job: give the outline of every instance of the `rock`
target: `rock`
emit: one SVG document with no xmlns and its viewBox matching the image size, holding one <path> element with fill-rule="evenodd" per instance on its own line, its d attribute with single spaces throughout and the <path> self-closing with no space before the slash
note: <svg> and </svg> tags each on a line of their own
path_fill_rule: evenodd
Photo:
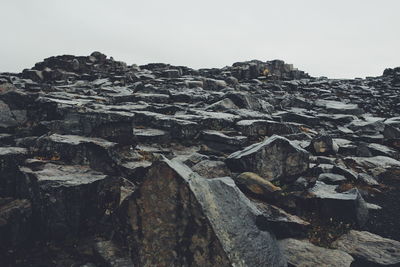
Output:
<svg viewBox="0 0 400 267">
<path fill-rule="evenodd" d="M 19 147 L 0 147 L 0 197 L 17 197 L 21 189 L 19 172 L 18 171 L 18 165 L 22 163 L 28 157 L 28 153 L 27 149 Z"/>
<path fill-rule="evenodd" d="M 249 171 L 257 173 L 257 174 L 270 180 L 275 179 L 282 179 L 286 181 L 292 181 L 296 179 L 296 177 L 307 170 L 309 166 L 309 153 L 291 142 L 285 138 L 278 136 L 273 136 L 260 143 L 254 144 L 232 154 L 226 159 L 226 163 L 231 170 L 235 172 L 242 172 Z"/>
<path fill-rule="evenodd" d="M 235 178 L 234 180 L 237 186 L 246 193 L 249 193 L 256 196 L 267 199 L 272 199 L 276 198 L 282 188 L 277 187 L 267 180 L 261 177 L 254 173 L 250 172 L 244 172 Z"/>
<path fill-rule="evenodd" d="M 310 146 L 310 151 L 317 155 L 333 155 L 337 153 L 339 149 L 338 145 L 335 142 L 330 136 L 326 135 L 321 135 L 312 139 Z"/>
<path fill-rule="evenodd" d="M 328 249 L 316 246 L 305 240 L 300 240 L 289 238 L 278 241 L 282 248 L 290 266 L 302 267 L 311 266 L 335 266 L 340 267 L 349 266 L 353 263 L 353 258 L 348 253 L 338 250 L 332 249 Z"/>
<path fill-rule="evenodd" d="M 96 256 L 100 258 L 101 262 L 106 266 L 113 267 L 133 267 L 134 265 L 132 261 L 126 254 L 126 253 L 115 244 L 111 241 L 99 241 L 101 242 L 97 242 L 94 246 L 94 251 Z"/>
<path fill-rule="evenodd" d="M 225 163 L 226 162 L 221 161 L 203 160 L 193 166 L 192 170 L 200 175 L 205 178 L 215 178 L 229 176 L 231 174 Z"/>
<path fill-rule="evenodd" d="M 238 109 L 238 107 L 234 104 L 232 100 L 228 98 L 225 98 L 212 104 L 207 108 L 207 110 L 218 111 L 225 111 L 233 109 Z"/>
<path fill-rule="evenodd" d="M 171 138 L 168 132 L 162 130 L 149 128 L 135 128 L 133 131 L 135 138 L 141 143 L 165 143 L 169 142 Z"/>
<path fill-rule="evenodd" d="M 378 185 L 379 183 L 371 176 L 365 173 L 360 173 L 359 175 L 358 173 L 358 178 L 357 180 L 367 185 Z"/>
<path fill-rule="evenodd" d="M 204 266 L 261 266 L 265 265 L 280 266 L 286 266 L 285 261 L 273 236 L 268 231 L 260 231 L 256 226 L 256 217 L 261 213 L 237 188 L 230 178 L 222 178 L 207 180 L 200 178 L 183 165 L 163 159 L 153 165 L 147 177 L 137 191 L 127 198 L 119 212 L 119 219 L 121 226 L 120 233 L 121 237 L 128 245 L 135 265 L 142 266 L 146 265 L 179 266 L 187 265 Z M 259 253 L 260 249 L 264 252 Z"/>
<path fill-rule="evenodd" d="M 204 141 L 206 145 L 215 150 L 225 152 L 231 152 L 236 151 L 242 148 L 247 142 L 247 137 L 243 136 L 229 136 L 221 132 L 217 131 L 213 131 L 209 130 L 210 131 L 203 131 L 201 137 Z"/>
<path fill-rule="evenodd" d="M 344 251 L 353 256 L 355 260 L 354 264 L 357 266 L 398 266 L 400 263 L 400 242 L 382 237 L 378 235 L 363 231 L 350 230 L 350 232 L 342 236 L 333 243 L 333 246 L 340 250 Z"/>
<path fill-rule="evenodd" d="M 368 218 L 368 209 L 366 203 L 356 188 L 352 189 L 348 191 L 340 193 L 336 192 L 337 186 L 335 185 L 328 185 L 322 182 L 317 181 L 314 187 L 309 190 L 310 194 L 308 204 L 313 210 L 317 211 L 324 220 L 334 219 L 339 221 L 343 221 L 349 223 L 355 223 L 361 226 L 365 224 Z"/>
<path fill-rule="evenodd" d="M 114 209 L 119 202 L 120 192 L 120 187 L 117 179 L 91 170 L 87 166 L 71 165 L 58 165 L 51 163 L 43 163 L 33 161 L 30 167 L 26 166 L 20 168 L 26 177 L 26 182 L 30 189 L 27 196 L 32 201 L 35 224 L 36 234 L 43 238 L 61 239 L 71 235 L 75 236 L 84 233 L 99 222 L 105 215 Z"/>
<path fill-rule="evenodd" d="M 343 114 L 356 115 L 360 115 L 364 113 L 364 111 L 360 108 L 359 108 L 357 104 L 346 104 L 342 102 L 336 101 L 335 101 L 320 100 L 316 101 L 316 106 L 317 105 L 324 108 L 329 112 L 336 114 Z"/>
<path fill-rule="evenodd" d="M 44 136 L 38 139 L 36 143 L 36 147 L 39 152 L 39 155 L 47 159 L 61 160 L 70 164 L 89 165 L 92 169 L 108 173 L 115 173 L 115 167 L 116 163 L 113 159 L 113 154 L 115 154 L 117 150 L 117 144 L 98 138 L 91 138 L 72 135 L 62 135 L 54 134 L 49 136 Z"/>
<path fill-rule="evenodd" d="M 319 175 L 318 180 L 323 182 L 327 184 L 334 185 L 340 184 L 347 181 L 346 177 L 345 177 L 341 175 L 330 173 L 323 173 Z"/>
<path fill-rule="evenodd" d="M 278 135 L 285 135 L 297 133 L 300 133 L 300 125 L 296 124 L 286 123 L 281 123 L 273 121 L 265 120 L 241 120 L 236 123 L 237 128 L 245 135 L 250 137 L 265 136 L 270 136 L 275 134 Z"/>
<path fill-rule="evenodd" d="M 18 124 L 14 118 L 12 114 L 10 109 L 7 104 L 6 104 L 2 101 L 0 101 L 0 129 L 2 128 L 6 128 L 15 126 Z"/>
<path fill-rule="evenodd" d="M 386 124 L 384 129 L 383 134 L 386 139 L 400 139 L 400 130 L 390 125 L 388 125 Z"/>
<path fill-rule="evenodd" d="M 24 199 L 0 198 L 0 234 L 1 238 L 0 247 L 0 256 L 2 255 L 2 251 L 11 250 L 15 248 L 20 247 L 27 244 L 31 237 L 32 231 L 32 209 L 31 204 L 28 200 Z"/>
<path fill-rule="evenodd" d="M 307 233 L 310 226 L 310 223 L 294 215 L 290 214 L 279 208 L 275 206 L 263 203 L 256 203 L 257 207 L 262 211 L 262 215 L 258 217 L 257 221 L 257 225 L 259 229 L 273 231 L 278 238 L 299 237 L 304 237 Z"/>
</svg>

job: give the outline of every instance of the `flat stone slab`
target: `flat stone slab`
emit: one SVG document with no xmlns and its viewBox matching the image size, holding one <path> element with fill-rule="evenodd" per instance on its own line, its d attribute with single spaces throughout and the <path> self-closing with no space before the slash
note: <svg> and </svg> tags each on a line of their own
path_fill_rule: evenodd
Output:
<svg viewBox="0 0 400 267">
<path fill-rule="evenodd" d="M 356 260 L 357 266 L 400 266 L 400 242 L 392 239 L 384 238 L 378 235 L 365 231 L 361 231 L 351 230 L 349 233 L 342 236 L 333 243 L 333 246 L 352 255 Z"/>
<path fill-rule="evenodd" d="M 289 266 L 302 267 L 322 266 L 339 267 L 349 267 L 353 261 L 353 257 L 347 253 L 339 250 L 333 249 L 329 249 L 321 247 L 316 246 L 312 244 L 307 240 L 300 240 L 289 238 L 278 241 L 283 250 L 289 264 Z"/>
</svg>

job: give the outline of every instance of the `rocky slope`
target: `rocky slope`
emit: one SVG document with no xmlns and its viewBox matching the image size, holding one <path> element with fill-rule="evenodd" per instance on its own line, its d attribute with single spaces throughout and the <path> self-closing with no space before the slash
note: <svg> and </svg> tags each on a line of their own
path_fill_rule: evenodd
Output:
<svg viewBox="0 0 400 267">
<path fill-rule="evenodd" d="M 400 123 L 400 68 L 385 70 L 382 76 L 350 80 L 336 80 L 312 77 L 279 60 L 265 62 L 257 61 L 242 62 L 220 69 L 193 69 L 165 64 L 127 65 L 94 51 L 90 56 L 75 57 L 67 55 L 48 58 L 19 74 L 0 73 L 0 259 L 3 266 L 308 266 L 399 266 L 400 262 Z"/>
</svg>

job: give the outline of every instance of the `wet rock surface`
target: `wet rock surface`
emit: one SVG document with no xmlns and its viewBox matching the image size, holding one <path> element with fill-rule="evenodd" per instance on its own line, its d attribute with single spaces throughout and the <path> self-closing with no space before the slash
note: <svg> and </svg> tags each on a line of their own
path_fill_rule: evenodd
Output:
<svg viewBox="0 0 400 267">
<path fill-rule="evenodd" d="M 199 69 L 156 63 L 139 66 L 116 61 L 99 52 L 86 56 L 67 55 L 51 57 L 20 73 L 0 73 L 0 257 L 2 266 L 323 266 L 393 266 L 399 265 L 400 211 L 400 99 L 399 68 L 385 70 L 382 76 L 350 80 L 315 78 L 280 60 L 238 62 L 220 69 Z"/>
</svg>

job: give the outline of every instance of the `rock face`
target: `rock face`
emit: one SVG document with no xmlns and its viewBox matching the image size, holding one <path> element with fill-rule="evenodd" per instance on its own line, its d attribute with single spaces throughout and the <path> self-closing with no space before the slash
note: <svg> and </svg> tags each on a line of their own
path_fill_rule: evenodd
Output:
<svg viewBox="0 0 400 267">
<path fill-rule="evenodd" d="M 332 246 L 332 242 L 350 231 L 365 231 L 398 241 L 400 237 L 400 103 L 400 68 L 387 69 L 382 76 L 346 80 L 313 77 L 280 60 L 238 62 L 220 69 L 194 69 L 162 63 L 129 66 L 97 51 L 87 56 L 62 55 L 48 58 L 21 73 L 0 73 L 0 265 L 5 267 L 44 266 L 162 266 L 285 266 L 284 252 L 289 264 L 300 266 L 349 266 L 349 253 L 355 258 L 354 264 L 381 264 L 377 252 L 366 249 L 365 255 L 344 246 L 345 253 L 321 248 Z M 294 248 L 284 251 L 278 247 L 275 239 L 301 238 L 305 240 L 288 242 Z M 398 257 L 390 249 L 385 253 L 385 259 Z M 365 242 L 358 238 L 357 246 L 365 248 Z"/>
<path fill-rule="evenodd" d="M 121 220 L 126 223 L 126 228 L 122 230 L 122 237 L 130 247 L 134 262 L 139 266 L 148 266 L 152 265 L 163 266 L 263 266 L 267 265 L 276 266 L 286 266 L 285 261 L 274 237 L 271 233 L 259 230 L 256 226 L 256 219 L 260 212 L 236 187 L 230 178 L 223 178 L 207 180 L 196 175 L 183 165 L 165 159 L 154 164 L 140 188 L 124 201 Z M 237 203 L 233 207 L 230 203 Z"/>
<path fill-rule="evenodd" d="M 276 179 L 291 180 L 307 170 L 309 166 L 309 153 L 291 142 L 285 138 L 278 136 L 273 136 L 260 143 L 252 145 L 232 154 L 227 158 L 226 163 L 231 170 L 236 172 L 245 171 L 252 171 L 270 180 Z"/>
</svg>

